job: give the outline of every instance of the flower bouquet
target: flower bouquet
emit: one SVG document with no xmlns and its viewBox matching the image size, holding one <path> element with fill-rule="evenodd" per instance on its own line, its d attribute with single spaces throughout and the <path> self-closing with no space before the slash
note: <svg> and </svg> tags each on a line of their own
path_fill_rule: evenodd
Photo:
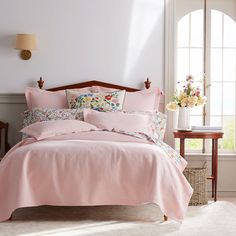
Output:
<svg viewBox="0 0 236 236">
<path fill-rule="evenodd" d="M 194 86 L 194 81 L 192 76 L 188 76 L 185 83 L 180 91 L 175 93 L 171 102 L 170 102 L 166 105 L 166 109 L 172 111 L 176 111 L 179 107 L 179 113 L 178 128 L 181 129 L 189 129 L 189 108 L 192 108 L 198 106 L 204 105 L 206 102 L 206 97 L 201 95 L 200 87 Z"/>
</svg>

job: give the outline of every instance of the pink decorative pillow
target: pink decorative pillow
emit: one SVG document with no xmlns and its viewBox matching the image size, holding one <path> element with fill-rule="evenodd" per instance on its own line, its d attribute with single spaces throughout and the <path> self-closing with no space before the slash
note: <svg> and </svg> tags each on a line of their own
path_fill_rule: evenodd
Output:
<svg viewBox="0 0 236 236">
<path fill-rule="evenodd" d="M 132 92 L 127 92 L 125 98 L 123 106 L 123 111 L 129 111 L 127 112 L 136 111 L 157 111 L 159 106 L 161 94 L 161 92 L 159 88 L 153 88 L 155 89 L 140 90 L 142 91 Z"/>
<path fill-rule="evenodd" d="M 56 108 L 61 109 L 68 108 L 68 105 L 66 97 L 65 90 L 64 90 L 53 92 L 40 89 L 31 87 L 27 87 L 25 91 L 25 93 L 28 109 L 37 108 Z M 84 92 L 90 92 L 90 87 L 86 87 L 86 88 L 79 89 L 75 89 L 75 91 Z"/>
<path fill-rule="evenodd" d="M 108 92 L 119 91 L 119 89 L 110 88 L 99 86 L 92 86 L 91 88 L 91 92 L 95 93 L 104 92 Z"/>
<path fill-rule="evenodd" d="M 157 111 L 158 109 L 162 92 L 159 88 L 154 88 L 152 89 L 147 89 L 135 92 L 126 92 L 126 94 L 122 110 L 125 111 L 131 112 L 132 111 Z M 91 89 L 92 92 L 106 92 L 117 91 L 116 89 L 108 88 L 100 86 L 92 86 Z"/>
<path fill-rule="evenodd" d="M 166 122 L 167 116 L 161 112 L 157 111 L 140 111 L 136 112 L 129 112 L 127 113 L 136 114 L 143 114 L 148 115 L 150 119 L 149 122 L 149 126 L 151 131 L 150 135 L 151 134 L 153 139 L 163 141 L 165 133 L 166 126 Z"/>
<path fill-rule="evenodd" d="M 149 122 L 150 119 L 148 115 L 142 114 L 131 114 L 120 112 L 100 112 L 93 110 L 85 109 L 84 112 L 84 121 L 89 123 L 101 129 L 106 129 L 110 130 L 114 129 L 119 131 L 136 132 L 140 132 L 148 134 L 151 132 L 149 128 L 150 127 Z"/>
<path fill-rule="evenodd" d="M 97 129 L 94 125 L 78 120 L 49 120 L 51 121 L 47 121 L 37 122 L 32 124 L 24 128 L 19 132 L 21 132 L 28 135 L 33 137 L 38 140 L 41 140 L 46 138 L 64 134 L 68 134 L 70 133 L 88 131 L 93 130 L 97 130 Z"/>
</svg>

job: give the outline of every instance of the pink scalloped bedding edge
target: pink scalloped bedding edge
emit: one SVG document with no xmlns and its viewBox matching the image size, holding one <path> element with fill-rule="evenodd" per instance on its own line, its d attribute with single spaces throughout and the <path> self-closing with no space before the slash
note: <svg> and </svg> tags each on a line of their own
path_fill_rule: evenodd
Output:
<svg viewBox="0 0 236 236">
<path fill-rule="evenodd" d="M 177 166 L 175 161 L 168 153 L 165 146 L 153 144 L 147 140 L 136 137 L 115 132 L 101 131 L 90 131 L 57 136 L 40 141 L 30 138 L 24 140 L 11 149 L 0 163 L 0 221 L 6 221 L 15 209 L 22 207 L 45 205 L 64 205 L 68 206 L 85 205 L 136 205 L 148 203 L 155 203 L 159 206 L 163 213 L 173 220 L 180 221 L 184 218 L 192 192 L 191 187 L 182 173 L 182 171 L 186 165 L 186 160 L 180 160 Z"/>
</svg>

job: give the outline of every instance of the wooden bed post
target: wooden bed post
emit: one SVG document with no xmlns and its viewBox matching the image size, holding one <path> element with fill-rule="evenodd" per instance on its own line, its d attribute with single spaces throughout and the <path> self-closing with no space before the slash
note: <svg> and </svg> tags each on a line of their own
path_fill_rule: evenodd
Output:
<svg viewBox="0 0 236 236">
<path fill-rule="evenodd" d="M 168 218 L 165 214 L 164 217 L 164 221 L 168 221 Z"/>
<path fill-rule="evenodd" d="M 42 89 L 43 88 L 44 80 L 43 82 L 42 77 L 39 78 L 41 79 L 37 81 L 39 88 Z"/>
<path fill-rule="evenodd" d="M 145 83 L 145 88 L 148 89 L 149 89 L 151 85 L 151 82 L 148 77 L 147 80 L 143 83 Z"/>
</svg>

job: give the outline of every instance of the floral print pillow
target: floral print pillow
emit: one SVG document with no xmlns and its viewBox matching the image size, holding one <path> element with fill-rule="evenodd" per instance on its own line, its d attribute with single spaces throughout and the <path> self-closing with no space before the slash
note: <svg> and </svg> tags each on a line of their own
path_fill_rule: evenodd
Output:
<svg viewBox="0 0 236 236">
<path fill-rule="evenodd" d="M 74 109 L 91 109 L 99 111 L 115 111 L 122 110 L 124 98 L 125 96 L 125 90 L 109 92 L 91 93 L 81 93 L 74 91 L 70 90 L 66 90 L 68 105 L 69 103 L 69 108 Z"/>
<path fill-rule="evenodd" d="M 129 112 L 132 113 L 145 114 L 149 115 L 150 121 L 150 125 L 149 129 L 152 134 L 152 138 L 156 141 L 162 141 L 164 138 L 166 126 L 166 120 L 167 116 L 164 114 L 158 111 L 142 111 L 138 112 Z"/>
<path fill-rule="evenodd" d="M 152 122 L 151 123 L 151 129 L 152 129 L 154 134 L 154 138 L 157 140 L 163 140 L 164 138 L 166 126 L 166 121 L 167 117 L 166 114 L 164 114 L 160 112 L 153 112 L 150 118 L 151 118 Z"/>
<path fill-rule="evenodd" d="M 83 114 L 82 110 L 76 109 L 65 109 L 47 108 L 34 108 L 31 110 L 27 110 L 22 114 L 23 118 L 23 128 L 31 124 L 42 121 L 55 120 L 83 120 Z"/>
</svg>

